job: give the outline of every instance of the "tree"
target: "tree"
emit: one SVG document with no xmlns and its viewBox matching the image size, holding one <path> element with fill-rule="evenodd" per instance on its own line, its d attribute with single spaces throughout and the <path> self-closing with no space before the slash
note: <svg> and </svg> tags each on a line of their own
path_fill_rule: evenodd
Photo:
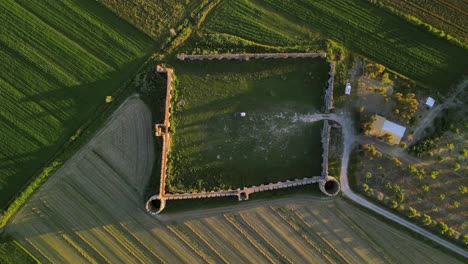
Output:
<svg viewBox="0 0 468 264">
<path fill-rule="evenodd" d="M 367 193 L 369 189 L 369 186 L 368 185 L 364 183 L 363 185 L 362 183 L 362 185 L 364 192 L 366 192 Z"/>
<path fill-rule="evenodd" d="M 432 222 L 432 220 L 430 216 L 426 214 L 424 214 L 423 217 L 423 223 L 426 225 L 430 225 Z"/>
<path fill-rule="evenodd" d="M 464 149 L 460 151 L 460 154 L 464 157 L 468 157 L 468 149 Z"/>
<path fill-rule="evenodd" d="M 429 192 L 430 188 L 428 185 L 424 184 L 421 188 L 423 191 L 424 192 Z"/>
<path fill-rule="evenodd" d="M 393 95 L 393 97 L 396 103 L 393 108 L 395 113 L 404 119 L 408 121 L 413 117 L 419 106 L 419 104 L 416 98 L 414 93 L 403 94 L 403 93 L 398 92 Z M 398 111 L 394 110 L 398 109 Z"/>
<path fill-rule="evenodd" d="M 460 206 L 460 202 L 456 201 L 454 201 L 453 205 L 455 208 L 459 208 Z"/>
<path fill-rule="evenodd" d="M 394 209 L 398 208 L 398 202 L 395 200 L 393 200 L 392 203 L 392 208 L 394 208 Z"/>
<path fill-rule="evenodd" d="M 448 230 L 449 229 L 447 225 L 448 224 L 446 224 L 443 222 L 439 222 L 439 226 L 440 232 L 441 234 L 445 234 Z"/>
<path fill-rule="evenodd" d="M 439 197 L 440 200 L 444 200 L 445 198 L 445 194 L 440 194 Z"/>
<path fill-rule="evenodd" d="M 367 172 L 365 176 L 368 180 L 369 179 L 372 177 L 372 173 L 371 172 Z"/>
<path fill-rule="evenodd" d="M 468 245 L 468 234 L 464 234 L 466 235 L 463 235 L 462 240 L 464 245 Z"/>
<path fill-rule="evenodd" d="M 462 166 L 458 163 L 456 161 L 453 167 L 453 169 L 455 172 L 458 171 L 461 167 Z"/>
<path fill-rule="evenodd" d="M 446 146 L 448 149 L 449 151 L 450 149 L 450 153 L 454 148 L 454 144 L 450 143 L 447 143 Z"/>
<path fill-rule="evenodd" d="M 435 170 L 431 172 L 430 176 L 432 179 L 436 179 L 439 174 L 439 171 L 437 170 Z"/>
<path fill-rule="evenodd" d="M 414 208 L 410 206 L 409 208 L 408 206 L 408 215 L 411 219 L 412 218 L 417 216 L 417 212 L 415 208 L 414 210 Z"/>
<path fill-rule="evenodd" d="M 468 187 L 464 185 L 460 185 L 462 186 L 459 186 L 459 190 L 461 194 L 464 194 L 468 192 Z"/>
<path fill-rule="evenodd" d="M 388 73 L 384 73 L 381 78 L 382 83 L 390 85 L 393 85 L 393 81 L 389 78 L 389 74 Z"/>
<path fill-rule="evenodd" d="M 382 74 L 385 69 L 385 68 L 383 65 L 375 63 L 368 63 L 365 68 L 366 75 L 370 78 L 375 78 L 379 77 Z"/>
<path fill-rule="evenodd" d="M 456 231 L 452 228 L 451 227 L 447 230 L 447 234 L 450 236 L 454 236 L 456 233 Z"/>
</svg>

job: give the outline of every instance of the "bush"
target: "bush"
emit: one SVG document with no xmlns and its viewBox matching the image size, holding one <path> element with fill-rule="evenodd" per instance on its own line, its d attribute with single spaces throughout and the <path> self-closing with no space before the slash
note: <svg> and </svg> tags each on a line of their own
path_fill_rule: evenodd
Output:
<svg viewBox="0 0 468 264">
<path fill-rule="evenodd" d="M 411 147 L 411 151 L 419 157 L 427 151 L 435 147 L 436 146 L 434 140 L 432 139 L 426 139 L 419 142 L 413 146 Z"/>
<path fill-rule="evenodd" d="M 460 185 L 462 186 L 458 186 L 460 187 L 458 188 L 461 194 L 464 194 L 468 192 L 468 187 L 463 185 Z"/>
<path fill-rule="evenodd" d="M 463 234 L 462 241 L 464 245 L 468 245 L 468 234 L 465 234 L 464 236 Z"/>
<path fill-rule="evenodd" d="M 426 225 L 430 225 L 432 222 L 432 220 L 430 216 L 426 214 L 424 214 L 423 217 L 423 223 Z"/>
<path fill-rule="evenodd" d="M 369 186 L 368 185 L 364 183 L 363 185 L 362 183 L 362 187 L 365 193 L 366 191 L 366 194 L 369 190 Z"/>
<path fill-rule="evenodd" d="M 429 186 L 425 184 L 425 186 L 424 184 L 421 188 L 423 192 L 429 192 L 430 188 Z"/>
<path fill-rule="evenodd" d="M 445 234 L 449 229 L 447 225 L 448 224 L 446 224 L 443 222 L 439 222 L 438 225 L 439 225 L 439 229 L 441 234 Z"/>
<path fill-rule="evenodd" d="M 408 216 L 411 218 L 416 217 L 418 213 L 417 213 L 416 209 L 415 209 L 412 207 L 408 207 Z"/>
</svg>

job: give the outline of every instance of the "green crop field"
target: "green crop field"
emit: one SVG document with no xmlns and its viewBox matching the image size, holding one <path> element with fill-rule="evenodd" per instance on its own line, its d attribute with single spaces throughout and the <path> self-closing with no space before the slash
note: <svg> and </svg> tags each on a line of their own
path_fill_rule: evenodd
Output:
<svg viewBox="0 0 468 264">
<path fill-rule="evenodd" d="M 162 36 L 169 36 L 171 27 L 177 31 L 177 24 L 179 23 L 202 3 L 207 2 L 206 0 L 189 0 L 185 1 L 175 0 L 159 0 L 155 1 L 141 0 L 124 1 L 118 0 L 97 0 L 120 16 L 130 22 L 143 32 L 156 39 Z"/>
<path fill-rule="evenodd" d="M 403 0 L 382 0 L 381 2 L 385 5 L 394 8 L 399 11 L 417 18 L 437 28 L 442 30 L 451 35 L 462 40 L 463 42 L 468 43 L 468 22 L 467 18 L 468 12 L 468 2 L 463 0 Z"/>
<path fill-rule="evenodd" d="M 15 0 L 0 1 L 0 20 L 3 24 L 0 28 L 0 56 L 2 60 L 0 67 L 0 208 L 4 208 L 7 204 L 29 179 L 48 161 L 61 145 L 68 141 L 84 121 L 90 117 L 104 101 L 105 97 L 121 86 L 134 73 L 151 49 L 151 39 L 138 31 L 93 0 L 35 1 Z"/>
<path fill-rule="evenodd" d="M 325 37 L 331 38 L 360 53 L 396 71 L 425 85 L 433 91 L 438 90 L 443 94 L 467 72 L 468 64 L 468 52 L 415 26 L 401 18 L 371 4 L 364 0 L 349 1 L 345 0 L 336 0 L 314 1 L 308 0 L 292 1 L 259 0 L 251 1 L 228 1 L 222 2 L 206 21 L 206 27 L 219 33 L 232 34 L 251 40 L 264 43 L 285 44 L 295 35 L 300 34 L 288 29 L 297 28 L 319 32 Z M 269 28 L 256 34 L 255 30 L 261 26 Z M 266 21 L 259 26 L 259 22 L 253 23 L 249 20 Z M 277 16 L 285 19 L 268 19 Z M 248 13 L 256 8 L 261 11 Z M 284 35 L 284 43 L 278 40 Z M 264 14 L 263 10 L 269 13 Z"/>
<path fill-rule="evenodd" d="M 226 61 L 176 62 L 174 66 L 178 82 L 174 93 L 171 123 L 173 133 L 169 155 L 167 186 L 169 192 L 179 192 L 234 188 L 279 181 L 320 175 L 321 156 L 322 150 L 320 140 L 321 123 L 309 124 L 297 121 L 298 115 L 320 111 L 323 98 L 322 94 L 327 85 L 329 65 L 322 59 L 285 59 L 281 60 Z M 246 117 L 233 117 L 235 112 L 246 112 Z"/>
</svg>

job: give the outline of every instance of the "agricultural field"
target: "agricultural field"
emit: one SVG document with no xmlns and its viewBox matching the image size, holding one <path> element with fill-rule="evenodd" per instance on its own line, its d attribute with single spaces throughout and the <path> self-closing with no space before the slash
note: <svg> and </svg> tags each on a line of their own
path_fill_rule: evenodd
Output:
<svg viewBox="0 0 468 264">
<path fill-rule="evenodd" d="M 299 117 L 304 114 L 322 111 L 323 99 L 322 95 L 327 85 L 329 66 L 324 59 L 281 59 L 277 60 L 226 61 L 177 61 L 174 65 L 177 81 L 172 102 L 171 129 L 173 130 L 168 160 L 168 174 L 166 181 L 168 192 L 208 191 L 219 189 L 237 188 L 291 179 L 301 179 L 305 177 L 319 176 L 321 172 L 321 160 L 322 149 L 320 140 L 321 122 L 313 123 L 301 122 Z M 236 112 L 245 112 L 247 117 L 233 117 Z"/>
<path fill-rule="evenodd" d="M 114 263 L 128 262 L 137 263 L 171 263 L 175 262 L 198 263 L 234 262 L 279 263 L 283 262 L 298 263 L 306 262 L 351 263 L 369 262 L 374 263 L 394 262 L 403 263 L 462 263 L 456 259 L 369 215 L 340 198 L 332 199 L 310 195 L 285 197 L 281 199 L 259 200 L 213 210 L 200 208 L 198 210 L 164 215 L 159 218 L 150 217 L 143 209 L 141 198 L 142 189 L 149 179 L 153 160 L 151 118 L 150 110 L 138 98 L 132 98 L 119 108 L 106 126 L 95 138 L 70 160 L 48 181 L 33 196 L 8 225 L 6 231 L 10 238 L 33 254 L 39 261 L 59 263 L 69 262 L 78 263 L 88 262 L 95 263 L 107 262 Z"/>
<path fill-rule="evenodd" d="M 386 6 L 391 7 L 401 12 L 415 17 L 426 23 L 431 25 L 436 28 L 442 30 L 447 34 L 449 34 L 461 40 L 465 43 L 468 43 L 468 20 L 466 19 L 468 15 L 468 2 L 461 0 L 382 0 L 380 1 Z"/>
<path fill-rule="evenodd" d="M 378 7 L 365 0 L 349 1 L 344 0 L 332 1 L 314 1 L 310 0 L 296 1 L 257 0 L 255 1 L 236 1 L 236 5 L 228 1 L 221 3 L 205 22 L 205 27 L 217 33 L 232 34 L 250 40 L 266 44 L 262 39 L 277 45 L 290 45 L 277 40 L 285 36 L 285 41 L 293 39 L 294 33 L 286 31 L 290 27 L 302 31 L 304 36 L 309 31 L 320 32 L 322 36 L 337 41 L 350 49 L 382 64 L 389 68 L 422 84 L 433 92 L 438 91 L 442 94 L 446 94 L 450 87 L 465 74 L 468 64 L 468 52 L 415 26 L 409 22 Z M 250 27 L 260 28 L 268 25 L 269 30 L 260 30 L 261 34 L 255 35 Z M 262 24 L 246 22 L 249 17 L 258 17 L 257 21 L 266 21 Z M 260 10 L 252 15 L 249 10 Z M 272 16 L 284 18 L 274 20 Z"/>
<path fill-rule="evenodd" d="M 361 138 L 362 145 L 356 162 L 356 188 L 361 192 L 370 197 L 410 218 L 436 233 L 446 236 L 466 246 L 468 242 L 468 233 L 465 208 L 468 201 L 468 180 L 466 176 L 468 172 L 468 164 L 467 160 L 468 152 L 468 121 L 466 117 L 466 111 L 463 107 L 467 103 L 466 90 L 459 98 L 454 101 L 451 107 L 442 112 L 441 116 L 435 119 L 432 126 L 425 130 L 426 136 L 406 151 L 395 147 L 390 147 L 381 142 L 374 142 L 368 138 Z M 416 115 L 421 115 L 434 109 L 419 109 Z"/>
<path fill-rule="evenodd" d="M 173 0 L 160 0 L 156 1 L 140 0 L 133 1 L 111 0 L 99 0 L 99 2 L 132 24 L 141 31 L 154 39 L 158 40 L 162 37 L 168 37 L 172 33 L 177 33 L 177 28 L 179 24 L 195 10 L 199 6 L 207 0 L 189 0 L 185 1 Z"/>
<path fill-rule="evenodd" d="M 152 40 L 93 0 L 75 1 L 68 0 L 48 2 L 40 1 L 6 0 L 0 2 L 0 19 L 2 23 L 0 30 L 0 56 L 2 60 L 0 67 L 0 207 L 4 209 L 9 202 L 30 179 L 53 155 L 66 141 L 73 141 L 79 134 L 78 128 L 95 113 L 104 103 L 105 96 L 113 93 L 131 76 L 149 54 L 152 48 Z"/>
</svg>

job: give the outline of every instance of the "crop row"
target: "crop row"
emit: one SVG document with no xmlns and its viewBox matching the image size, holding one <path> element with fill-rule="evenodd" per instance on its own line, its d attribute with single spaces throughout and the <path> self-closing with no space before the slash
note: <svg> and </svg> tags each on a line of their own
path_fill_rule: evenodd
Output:
<svg viewBox="0 0 468 264">
<path fill-rule="evenodd" d="M 468 5 L 465 1 L 443 0 L 383 0 L 382 3 L 386 6 L 394 8 L 399 11 L 416 17 L 427 23 L 432 25 L 437 28 L 443 30 L 447 33 L 452 35 L 462 40 L 466 43 L 468 42 L 468 22 L 466 18 L 468 15 Z"/>
</svg>

